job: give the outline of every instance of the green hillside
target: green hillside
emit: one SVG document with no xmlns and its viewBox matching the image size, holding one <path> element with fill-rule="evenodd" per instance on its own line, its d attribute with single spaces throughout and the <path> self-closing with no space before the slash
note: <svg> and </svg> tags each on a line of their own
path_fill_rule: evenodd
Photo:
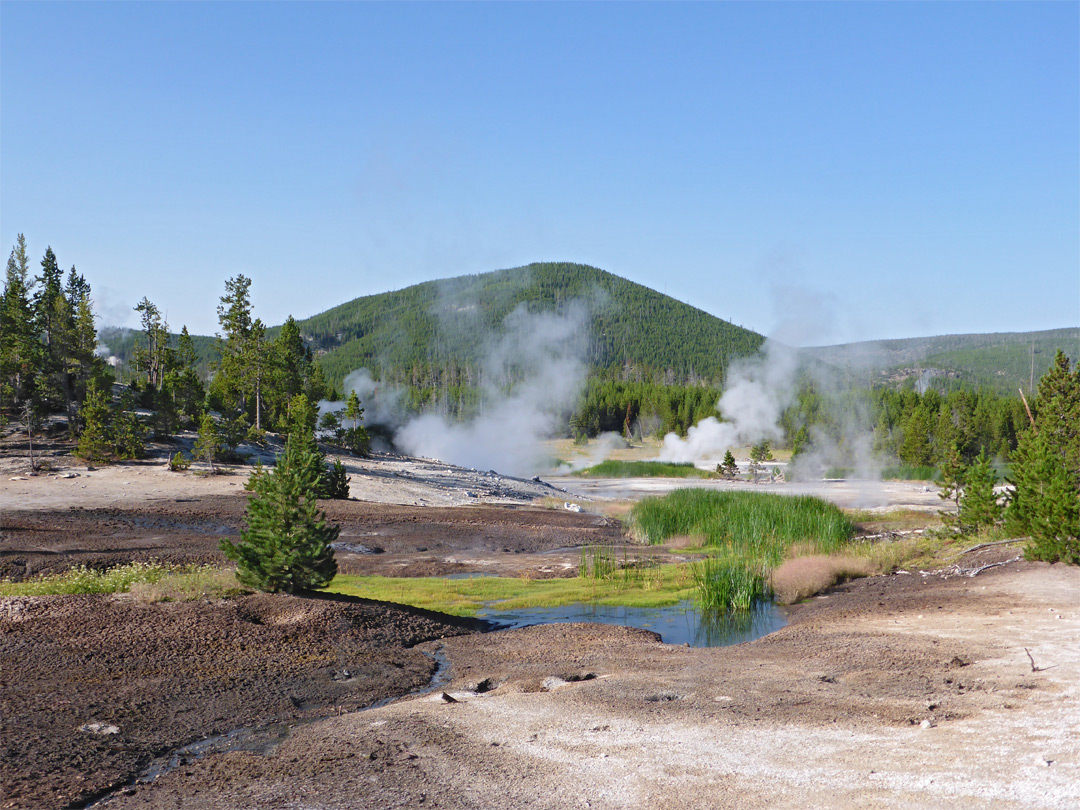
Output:
<svg viewBox="0 0 1080 810">
<path fill-rule="evenodd" d="M 347 374 L 363 366 L 382 379 L 439 375 L 448 370 L 456 376 L 464 369 L 479 367 L 492 339 L 503 331 L 505 318 L 522 303 L 532 312 L 566 312 L 575 300 L 586 303 L 585 359 L 595 372 L 626 370 L 631 375 L 677 382 L 719 382 L 730 359 L 755 352 L 765 338 L 648 288 L 593 267 L 566 263 L 541 263 L 524 267 L 424 283 L 396 291 L 358 298 L 298 323 L 303 333 L 312 342 L 328 380 L 339 385 Z"/>
<path fill-rule="evenodd" d="M 802 349 L 804 355 L 847 371 L 854 379 L 873 384 L 890 383 L 897 384 L 920 377 L 934 379 L 937 388 L 983 387 L 1002 394 L 1015 392 L 1019 387 L 1028 391 L 1032 381 L 1037 382 L 1050 366 L 1057 350 L 1061 349 L 1073 360 L 1080 359 L 1080 327 L 1032 332 L 950 335 L 896 340 L 864 342 Z"/>
</svg>

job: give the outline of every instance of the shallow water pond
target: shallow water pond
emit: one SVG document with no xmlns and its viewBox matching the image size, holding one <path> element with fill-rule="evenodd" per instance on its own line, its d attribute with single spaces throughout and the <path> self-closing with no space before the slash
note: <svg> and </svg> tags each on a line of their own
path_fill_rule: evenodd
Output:
<svg viewBox="0 0 1080 810">
<path fill-rule="evenodd" d="M 689 601 L 662 608 L 645 608 L 618 606 L 603 606 L 579 603 L 555 608 L 535 608 L 505 611 L 485 609 L 477 613 L 477 617 L 504 624 L 506 629 L 540 624 L 586 622 L 619 625 L 645 629 L 658 633 L 665 643 L 704 647 L 724 646 L 753 640 L 783 627 L 788 622 L 785 613 L 772 602 L 758 602 L 750 611 L 734 613 L 704 612 Z"/>
</svg>

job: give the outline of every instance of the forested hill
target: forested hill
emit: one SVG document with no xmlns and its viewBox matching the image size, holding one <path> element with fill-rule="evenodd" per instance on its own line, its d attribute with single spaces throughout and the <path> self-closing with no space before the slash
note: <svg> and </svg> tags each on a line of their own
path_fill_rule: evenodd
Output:
<svg viewBox="0 0 1080 810">
<path fill-rule="evenodd" d="M 856 378 L 871 384 L 899 383 L 906 379 L 921 377 L 934 380 L 935 387 L 985 387 L 1000 393 L 1013 393 L 1021 387 L 1026 391 L 1049 369 L 1059 348 L 1074 361 L 1080 359 L 1080 328 L 1072 327 L 1032 332 L 948 335 L 931 337 L 865 342 L 801 349 L 805 355 L 848 371 Z"/>
<path fill-rule="evenodd" d="M 348 373 L 365 366 L 378 378 L 396 379 L 450 375 L 456 378 L 463 369 L 477 369 L 491 341 L 501 333 L 506 317 L 523 302 L 531 312 L 564 312 L 576 301 L 585 302 L 588 314 L 586 360 L 594 371 L 672 382 L 719 382 L 730 359 L 755 353 L 765 338 L 648 288 L 593 267 L 567 263 L 538 263 L 524 267 L 423 283 L 397 291 L 361 297 L 298 323 L 302 332 L 320 356 L 320 363 L 328 379 L 338 386 Z"/>
</svg>

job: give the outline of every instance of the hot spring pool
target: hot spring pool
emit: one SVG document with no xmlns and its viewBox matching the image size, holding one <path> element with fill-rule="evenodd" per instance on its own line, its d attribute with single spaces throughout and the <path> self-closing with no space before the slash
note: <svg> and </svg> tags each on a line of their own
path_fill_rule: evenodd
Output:
<svg viewBox="0 0 1080 810">
<path fill-rule="evenodd" d="M 749 611 L 741 613 L 724 613 L 704 612 L 688 601 L 662 608 L 641 608 L 618 606 L 600 606 L 580 603 L 554 608 L 540 608 L 504 611 L 486 608 L 477 613 L 476 617 L 503 624 L 506 629 L 540 624 L 586 622 L 619 625 L 645 629 L 658 633 L 665 643 L 705 647 L 726 646 L 756 639 L 783 627 L 787 622 L 785 613 L 772 602 L 759 602 Z"/>
</svg>

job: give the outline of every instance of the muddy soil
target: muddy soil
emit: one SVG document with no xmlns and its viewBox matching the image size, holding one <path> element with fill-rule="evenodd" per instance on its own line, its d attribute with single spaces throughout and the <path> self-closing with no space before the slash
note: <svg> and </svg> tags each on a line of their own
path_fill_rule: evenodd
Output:
<svg viewBox="0 0 1080 810">
<path fill-rule="evenodd" d="M 320 506 L 341 530 L 336 551 L 342 573 L 412 576 L 479 572 L 539 578 L 576 573 L 580 545 L 625 543 L 619 522 L 599 515 L 544 508 L 482 505 L 453 508 L 399 506 L 350 500 L 322 502 Z M 238 539 L 247 498 L 240 494 L 130 500 L 127 505 L 101 508 L 74 506 L 61 510 L 5 509 L 0 515 L 0 576 L 17 580 L 34 574 L 55 573 L 79 564 L 102 568 L 127 562 L 155 560 L 173 564 L 228 564 L 218 547 L 223 538 Z"/>
<path fill-rule="evenodd" d="M 362 600 L 256 596 L 214 601 L 146 604 L 133 595 L 0 599 L 0 806 L 15 808 L 77 807 L 99 796 L 109 808 L 770 808 L 1074 808 L 1080 805 L 1080 568 L 1012 561 L 1013 547 L 980 550 L 949 571 L 904 573 L 855 581 L 791 609 L 789 626 L 756 642 L 716 650 L 668 646 L 646 631 L 580 623 L 480 634 L 477 625 L 430 613 Z M 149 559 L 218 561 L 217 542 L 237 530 L 244 503 L 237 477 L 177 475 L 147 462 L 97 471 L 61 467 L 53 477 L 19 475 L 9 466 L 0 482 L 1 560 L 13 571 L 57 570 L 75 561 Z M 346 541 L 384 552 L 351 554 L 345 564 L 420 572 L 498 563 L 522 571 L 551 564 L 563 546 L 614 539 L 619 529 L 594 513 L 526 507 L 536 484 L 497 477 L 490 503 L 457 509 L 412 508 L 417 500 L 476 504 L 477 471 L 454 472 L 432 462 L 395 459 L 362 463 L 394 465 L 407 475 L 368 475 L 361 490 L 377 502 L 327 504 Z M 270 726 L 220 752 L 175 754 L 175 768 L 133 785 L 178 749 L 211 735 Z M 426 695 L 409 695 L 429 684 L 437 655 L 446 657 L 452 682 Z"/>
<path fill-rule="evenodd" d="M 35 808 L 75 805 L 129 780 L 150 766 L 155 756 L 209 735 L 353 710 L 418 689 L 430 682 L 436 660 L 414 648 L 419 643 L 475 631 L 484 624 L 408 608 L 351 599 L 256 595 L 216 601 L 144 604 L 130 595 L 0 598 L 0 641 L 3 755 L 0 759 L 1 806 Z"/>
</svg>

